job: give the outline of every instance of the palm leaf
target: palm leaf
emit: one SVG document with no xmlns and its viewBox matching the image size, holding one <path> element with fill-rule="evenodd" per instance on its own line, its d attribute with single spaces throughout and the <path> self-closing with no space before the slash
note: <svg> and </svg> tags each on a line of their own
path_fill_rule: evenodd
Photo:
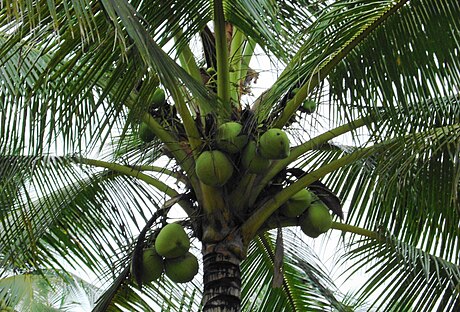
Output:
<svg viewBox="0 0 460 312">
<path fill-rule="evenodd" d="M 150 1 L 139 6 L 140 1 L 132 2 L 133 7 L 138 8 L 138 12 L 142 15 L 144 20 L 148 23 L 153 38 L 156 38 L 159 46 L 164 47 L 176 37 L 172 50 L 180 51 L 185 45 L 188 45 L 197 38 L 193 38 L 200 32 L 211 19 L 211 14 L 212 10 L 210 1 L 205 0 L 195 1 L 191 0 L 178 2 L 173 0 L 165 1 Z"/>
<path fill-rule="evenodd" d="M 323 9 L 315 21 L 310 25 L 301 30 L 304 40 L 296 55 L 291 58 L 285 69 L 276 82 L 262 98 L 258 108 L 260 121 L 266 119 L 270 113 L 277 115 L 285 109 L 286 99 L 281 101 L 283 95 L 289 97 L 287 90 L 293 89 L 296 84 L 303 87 L 306 97 L 309 93 L 316 94 L 319 83 L 340 60 L 347 56 L 349 52 L 381 23 L 382 23 L 407 1 L 384 1 L 371 0 L 367 1 L 360 1 L 356 3 L 348 1 L 337 1 Z M 300 103 L 290 105 L 283 118 L 284 123 L 297 108 Z"/>
<path fill-rule="evenodd" d="M 157 72 L 163 85 L 174 94 L 177 90 L 178 85 L 181 81 L 188 87 L 193 94 L 207 110 L 212 110 L 217 104 L 216 100 L 211 96 L 206 88 L 189 75 L 160 48 L 152 38 L 147 31 L 143 20 L 141 20 L 134 8 L 125 0 L 121 1 L 105 0 L 102 2 L 108 15 L 116 27 L 120 30 L 120 25 L 118 25 L 118 19 L 120 19 L 128 34 L 134 42 L 145 63 L 147 64 Z"/>
<path fill-rule="evenodd" d="M 431 1 L 417 0 L 402 8 L 371 34 L 336 66 L 328 78 L 330 84 L 329 93 L 331 102 L 337 105 L 335 118 L 347 118 L 352 119 L 373 110 L 377 110 L 386 114 L 387 124 L 379 129 L 379 136 L 390 136 L 425 129 L 434 125 L 440 126 L 459 120 L 458 103 L 459 61 L 456 55 L 459 38 L 458 31 L 460 24 L 457 17 L 460 12 L 460 7 L 457 1 L 440 1 L 435 3 Z"/>
<path fill-rule="evenodd" d="M 370 294 L 378 292 L 380 296 L 373 304 L 377 310 L 388 311 L 397 311 L 406 306 L 410 305 L 413 311 L 456 311 L 460 303 L 458 288 L 460 280 L 460 272 L 458 266 L 441 258 L 435 256 L 411 245 L 398 240 L 393 236 L 389 236 L 381 242 L 365 241 L 357 242 L 355 247 L 349 251 L 345 258 L 353 260 L 352 269 L 358 269 L 371 266 L 368 270 L 370 277 L 360 290 L 361 299 L 368 298 Z"/>
<path fill-rule="evenodd" d="M 22 311 L 69 311 L 76 307 L 81 308 L 90 309 L 94 303 L 93 299 L 100 290 L 96 287 L 88 283 L 77 276 L 62 272 L 58 274 L 53 270 L 43 270 L 39 273 L 30 273 L 9 275 L 0 279 L 0 297 L 7 302 L 10 306 Z"/>
<path fill-rule="evenodd" d="M 40 163 L 41 159 L 31 158 L 35 165 L 31 181 L 21 181 L 21 192 L 23 196 L 10 207 L 2 207 L 2 227 L 10 230 L 1 232 L 2 253 L 8 259 L 14 259 L 17 266 L 22 267 L 27 263 L 39 269 L 42 264 L 60 264 L 65 256 L 70 264 L 78 262 L 95 270 L 101 270 L 104 265 L 111 266 L 111 257 L 119 252 L 119 248 L 131 240 L 132 234 L 130 228 L 138 223 L 140 217 L 146 220 L 162 199 L 156 191 L 147 188 L 134 180 L 110 172 L 86 171 L 86 176 L 69 165 L 69 159 L 56 157 L 54 161 Z M 65 185 L 56 185 L 58 176 Z M 23 160 L 24 168 L 29 164 Z M 86 221 L 77 223 L 73 220 Z M 113 237 L 110 242 L 106 237 Z M 89 247 L 85 250 L 82 245 Z M 26 192 L 30 186 L 34 187 Z"/>
<path fill-rule="evenodd" d="M 230 1 L 226 2 L 225 12 L 227 20 L 235 25 L 267 51 L 274 54 L 277 59 L 287 63 L 295 54 L 295 53 L 305 40 L 300 32 L 309 26 L 317 18 L 316 14 L 319 9 L 324 9 L 325 5 L 322 0 L 314 3 L 303 2 L 302 4 L 297 1 L 278 1 L 252 0 L 250 1 Z"/>
<path fill-rule="evenodd" d="M 442 252 L 438 255 L 449 260 L 454 259 L 449 251 L 458 250 L 456 246 L 459 220 L 458 195 L 459 191 L 458 186 L 459 169 L 455 150 L 459 140 L 457 126 L 433 129 L 417 135 L 410 135 L 395 141 L 394 145 L 384 152 L 375 154 L 365 162 L 359 162 L 347 169 L 332 174 L 325 182 L 331 181 L 331 185 L 342 198 L 352 195 L 348 220 L 353 224 L 360 224 L 367 228 L 374 229 L 380 226 L 386 227 L 394 234 L 408 242 L 418 245 L 422 244 L 426 250 Z M 442 219 L 449 220 L 441 226 L 438 221 Z"/>
<path fill-rule="evenodd" d="M 8 126 L 1 132 L 7 146 L 19 148 L 28 147 L 29 151 L 47 151 L 58 138 L 65 141 L 64 150 L 74 151 L 76 147 L 82 149 L 81 141 L 93 143 L 100 141 L 104 142 L 112 128 L 125 126 L 118 119 L 122 113 L 120 101 L 125 99 L 145 73 L 147 68 L 137 68 L 130 64 L 119 64 L 118 70 L 124 73 L 131 85 L 124 88 L 125 94 L 114 94 L 111 100 L 119 105 L 109 105 L 105 100 L 111 89 L 101 90 L 94 85 L 102 76 L 112 72 L 112 77 L 119 79 L 120 73 L 111 71 L 113 64 L 119 56 L 112 48 L 113 44 L 109 34 L 99 45 L 92 45 L 86 54 L 82 56 L 80 42 L 69 34 L 61 39 L 67 43 L 61 46 L 52 54 L 42 51 L 48 48 L 35 43 L 17 42 L 15 36 L 3 41 L 2 50 L 9 51 L 7 57 L 1 59 L 7 71 L 1 71 L 2 80 L 9 81 L 18 77 L 28 83 L 26 88 L 15 89 L 23 83 L 19 81 L 4 85 L 1 92 L 4 99 L 1 117 L 4 123 L 8 119 Z M 51 39 L 38 37 L 39 42 Z M 40 118 L 42 112 L 49 112 Z M 19 62 L 18 57 L 27 61 Z M 53 45 L 58 46 L 56 40 Z M 100 114 L 104 111 L 105 115 Z"/>
<path fill-rule="evenodd" d="M 300 249 L 298 243 L 300 238 L 290 231 L 283 231 L 288 239 L 284 239 L 285 249 L 283 280 L 282 287 L 273 289 L 271 285 L 273 277 L 275 250 L 276 248 L 274 235 L 269 232 L 264 233 L 252 243 L 249 249 L 247 259 L 242 263 L 243 281 L 242 295 L 243 301 L 243 309 L 249 311 L 305 311 L 328 311 L 331 305 L 341 310 L 346 310 L 345 306 L 336 298 L 337 288 L 319 263 L 319 259 L 309 247 L 303 243 Z"/>
</svg>

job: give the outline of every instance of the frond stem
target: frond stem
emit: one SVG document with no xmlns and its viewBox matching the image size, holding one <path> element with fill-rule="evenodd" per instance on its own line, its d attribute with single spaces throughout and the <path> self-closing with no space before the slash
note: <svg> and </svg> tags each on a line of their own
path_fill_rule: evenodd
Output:
<svg viewBox="0 0 460 312">
<path fill-rule="evenodd" d="M 252 57 L 253 56 L 256 45 L 255 41 L 252 39 L 248 38 L 243 52 L 241 64 L 241 69 L 239 73 L 240 75 L 239 79 L 242 80 L 246 77 L 249 68 L 249 64 Z"/>
<path fill-rule="evenodd" d="M 233 29 L 233 33 L 230 50 L 230 62 L 231 72 L 229 73 L 229 77 L 231 88 L 231 99 L 234 100 L 234 103 L 239 106 L 240 104 L 240 97 L 242 61 L 243 45 L 245 37 L 243 32 L 234 26 Z"/>
<path fill-rule="evenodd" d="M 174 90 L 170 90 L 172 94 L 178 112 L 181 118 L 187 135 L 191 150 L 195 158 L 197 158 L 201 150 L 201 138 L 199 132 L 188 108 L 185 102 L 181 92 L 175 87 Z"/>
<path fill-rule="evenodd" d="M 214 0 L 214 28 L 216 44 L 217 72 L 217 92 L 218 96 L 223 103 L 224 111 L 218 117 L 219 119 L 224 120 L 230 116 L 231 112 L 230 90 L 229 79 L 228 49 L 227 45 L 226 28 L 222 0 Z"/>
<path fill-rule="evenodd" d="M 121 164 L 107 162 L 105 161 L 87 158 L 82 158 L 74 157 L 73 160 L 77 163 L 102 168 L 108 169 L 122 174 L 128 176 L 141 180 L 157 189 L 172 198 L 173 197 L 179 196 L 179 193 L 161 181 L 132 168 Z M 188 202 L 184 201 L 180 201 L 179 203 L 189 216 L 192 212 L 193 214 L 193 209 Z"/>
<path fill-rule="evenodd" d="M 379 240 L 384 240 L 384 237 L 377 232 L 366 229 L 348 224 L 340 222 L 333 221 L 331 229 L 339 230 L 343 232 L 346 232 L 364 236 L 368 238 Z M 259 236 L 263 233 L 277 228 L 281 226 L 282 227 L 288 227 L 299 226 L 299 218 L 285 218 L 287 219 L 268 220 L 264 225 L 258 232 Z"/>
<path fill-rule="evenodd" d="M 347 232 L 367 237 L 368 238 L 379 240 L 383 240 L 382 239 L 381 235 L 377 232 L 369 230 L 356 226 L 355 226 L 348 224 L 334 221 L 331 228 L 337 230 L 339 230 L 343 232 Z"/>
<path fill-rule="evenodd" d="M 188 73 L 197 81 L 201 83 L 201 76 L 199 68 L 195 60 L 195 57 L 188 44 L 184 44 L 184 46 L 180 47 L 179 54 L 179 59 L 181 63 L 183 68 L 185 68 Z M 182 30 L 176 34 L 175 38 L 176 42 L 178 41 L 183 34 Z"/>
</svg>

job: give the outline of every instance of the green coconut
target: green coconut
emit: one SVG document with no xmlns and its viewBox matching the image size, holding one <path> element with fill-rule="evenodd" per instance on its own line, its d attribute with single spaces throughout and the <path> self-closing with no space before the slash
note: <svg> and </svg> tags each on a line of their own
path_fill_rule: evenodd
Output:
<svg viewBox="0 0 460 312">
<path fill-rule="evenodd" d="M 155 248 L 148 248 L 143 250 L 142 257 L 142 273 L 141 278 L 143 284 L 146 284 L 158 279 L 161 275 L 164 267 L 163 262 L 163 258 L 156 252 Z"/>
<path fill-rule="evenodd" d="M 208 67 L 210 68 L 206 69 L 206 72 L 211 76 L 213 76 L 217 74 L 217 73 L 214 67 Z"/>
<path fill-rule="evenodd" d="M 312 100 L 306 100 L 302 105 L 303 110 L 310 114 L 314 112 L 316 109 L 316 102 Z"/>
<path fill-rule="evenodd" d="M 164 103 L 166 99 L 166 96 L 164 91 L 160 88 L 156 88 L 152 96 L 152 106 L 155 108 L 161 107 Z"/>
<path fill-rule="evenodd" d="M 218 127 L 216 137 L 216 141 L 218 148 L 226 152 L 231 153 L 237 153 L 241 151 L 247 143 L 248 139 L 247 135 L 241 134 L 243 126 L 239 123 L 235 122 L 228 122 L 223 124 Z"/>
<path fill-rule="evenodd" d="M 291 97 L 293 97 L 297 94 L 300 89 L 301 88 L 295 87 L 297 88 L 292 89 L 291 93 Z"/>
<path fill-rule="evenodd" d="M 268 168 L 270 164 L 270 160 L 262 157 L 257 153 L 256 141 L 250 141 L 246 146 L 242 153 L 241 163 L 244 168 L 250 173 L 257 174 L 265 172 Z"/>
<path fill-rule="evenodd" d="M 180 224 L 176 223 L 168 224 L 161 229 L 156 238 L 155 244 L 155 248 L 158 254 L 166 258 L 173 258 L 182 256 L 189 250 L 190 246 L 190 240 L 187 234 L 184 229 Z"/>
<path fill-rule="evenodd" d="M 290 153 L 289 144 L 289 140 L 285 132 L 277 128 L 272 128 L 262 134 L 259 140 L 259 152 L 261 156 L 267 159 L 282 159 L 288 157 Z"/>
<path fill-rule="evenodd" d="M 191 281 L 198 272 L 199 266 L 197 258 L 191 253 L 187 252 L 184 256 L 172 259 L 166 259 L 165 264 L 165 273 L 173 282 L 180 283 L 185 283 Z"/>
<path fill-rule="evenodd" d="M 139 127 L 138 135 L 141 140 L 146 143 L 151 142 L 155 137 L 155 135 L 148 125 L 144 122 L 142 122 Z"/>
<path fill-rule="evenodd" d="M 327 232 L 331 228 L 332 224 L 332 217 L 327 206 L 320 201 L 318 201 L 311 204 L 311 205 L 303 215 L 300 221 L 300 226 L 302 231 L 307 235 L 314 238 L 318 237 L 321 234 Z"/>
<path fill-rule="evenodd" d="M 222 186 L 229 180 L 233 173 L 233 167 L 232 163 L 224 153 L 220 151 L 215 150 L 213 151 L 206 151 L 201 154 L 196 161 L 196 173 L 201 182 L 207 185 L 214 186 Z"/>
<path fill-rule="evenodd" d="M 303 213 L 310 207 L 312 200 L 312 196 L 311 192 L 306 189 L 302 189 L 302 190 L 293 195 L 283 206 L 281 210 L 282 214 L 288 217 L 295 217 L 299 216 Z"/>
</svg>

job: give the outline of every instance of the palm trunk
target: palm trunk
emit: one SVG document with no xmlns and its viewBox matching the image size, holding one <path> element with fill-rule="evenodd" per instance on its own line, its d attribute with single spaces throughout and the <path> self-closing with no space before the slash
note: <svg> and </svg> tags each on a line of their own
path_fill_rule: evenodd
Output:
<svg viewBox="0 0 460 312">
<path fill-rule="evenodd" d="M 237 312 L 241 311 L 241 288 L 240 259 L 232 253 L 221 249 L 218 251 L 214 250 L 207 252 L 210 248 L 205 247 L 203 250 L 204 274 L 203 280 L 204 282 L 203 307 L 203 312 Z"/>
</svg>

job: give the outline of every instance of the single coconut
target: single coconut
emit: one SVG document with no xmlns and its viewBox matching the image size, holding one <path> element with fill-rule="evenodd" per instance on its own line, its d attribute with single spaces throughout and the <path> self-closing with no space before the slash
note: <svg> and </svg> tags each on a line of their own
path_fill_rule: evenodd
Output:
<svg viewBox="0 0 460 312">
<path fill-rule="evenodd" d="M 191 281 L 198 272 L 199 266 L 197 258 L 191 253 L 187 252 L 184 256 L 176 258 L 170 259 L 166 259 L 165 264 L 165 273 L 173 282 L 180 283 L 185 283 Z"/>
<path fill-rule="evenodd" d="M 214 186 L 222 186 L 229 180 L 233 173 L 233 167 L 232 163 L 224 153 L 220 151 L 215 150 L 213 151 L 206 151 L 201 154 L 196 161 L 196 173 L 201 182 L 207 185 Z"/>
<path fill-rule="evenodd" d="M 228 122 L 223 124 L 218 127 L 216 137 L 216 141 L 218 148 L 226 152 L 231 153 L 237 153 L 241 151 L 247 143 L 248 139 L 247 135 L 241 134 L 243 126 L 239 123 L 235 122 Z"/>
<path fill-rule="evenodd" d="M 149 283 L 160 278 L 164 268 L 163 262 L 163 258 L 156 252 L 155 248 L 148 248 L 143 250 L 142 257 L 142 269 L 141 273 L 142 283 L 145 284 Z"/>
<path fill-rule="evenodd" d="M 155 135 L 148 125 L 144 122 L 142 122 L 139 127 L 138 135 L 141 140 L 146 143 L 151 142 L 155 137 Z"/>
<path fill-rule="evenodd" d="M 161 229 L 156 238 L 155 245 L 156 252 L 160 255 L 166 258 L 173 258 L 182 256 L 189 250 L 190 246 L 190 241 L 188 236 L 184 229 L 180 224 L 176 223 L 168 224 Z"/>
<path fill-rule="evenodd" d="M 310 207 L 312 200 L 312 196 L 311 192 L 306 189 L 302 189 L 302 190 L 293 195 L 283 206 L 281 209 L 282 214 L 288 217 L 295 217 L 299 216 L 303 213 Z"/>
<path fill-rule="evenodd" d="M 272 128 L 262 134 L 259 140 L 259 152 L 261 156 L 267 159 L 282 159 L 288 157 L 290 153 L 289 144 L 289 140 L 285 132 L 277 128 Z"/>
<path fill-rule="evenodd" d="M 211 76 L 213 76 L 217 74 L 217 73 L 214 67 L 208 67 L 210 68 L 206 69 L 206 72 Z"/>
<path fill-rule="evenodd" d="M 246 146 L 242 153 L 241 162 L 242 166 L 250 173 L 257 174 L 265 172 L 268 168 L 270 164 L 270 160 L 262 157 L 257 153 L 256 141 L 250 141 Z"/>
<path fill-rule="evenodd" d="M 152 106 L 155 108 L 161 107 L 164 103 L 166 99 L 165 92 L 160 88 L 156 88 L 152 96 Z"/>
<path fill-rule="evenodd" d="M 295 96 L 298 92 L 298 91 L 301 89 L 297 87 L 293 89 L 292 90 L 290 93 L 291 95 L 291 98 Z"/>
<path fill-rule="evenodd" d="M 312 100 L 306 100 L 302 105 L 303 111 L 304 111 L 309 114 L 313 113 L 316 109 L 316 102 Z"/>
<path fill-rule="evenodd" d="M 327 206 L 320 201 L 318 201 L 311 204 L 311 205 L 303 215 L 300 221 L 300 226 L 302 231 L 307 235 L 314 238 L 318 237 L 321 234 L 327 232 L 331 228 L 332 224 L 332 217 Z"/>
</svg>

